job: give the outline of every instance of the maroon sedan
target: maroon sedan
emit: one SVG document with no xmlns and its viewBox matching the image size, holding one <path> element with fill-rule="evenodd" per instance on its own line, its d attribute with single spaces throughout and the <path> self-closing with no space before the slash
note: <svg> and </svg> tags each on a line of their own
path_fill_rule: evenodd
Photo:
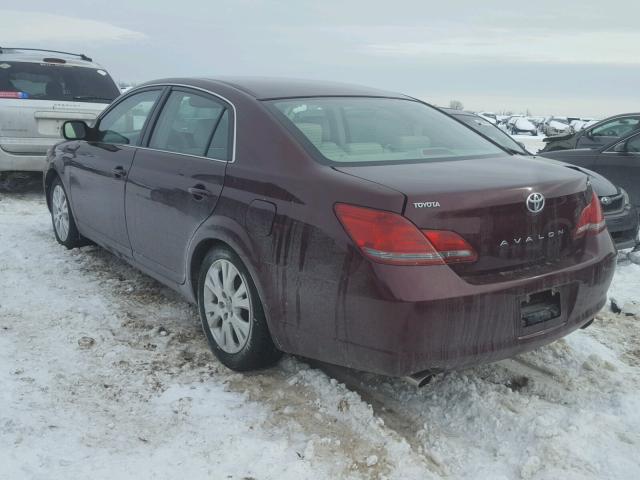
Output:
<svg viewBox="0 0 640 480">
<path fill-rule="evenodd" d="M 274 363 L 282 351 L 354 368 L 396 376 L 461 367 L 511 356 L 553 341 L 590 322 L 604 304 L 615 265 L 615 250 L 586 175 L 532 158 L 517 158 L 429 105 L 400 94 L 349 85 L 277 79 L 180 79 L 152 81 L 128 92 L 112 104 L 91 128 L 81 121 L 67 122 L 63 127 L 66 140 L 51 151 L 44 183 L 57 241 L 71 249 L 90 239 L 198 303 L 205 333 L 215 354 L 227 366 L 240 371 Z"/>
</svg>

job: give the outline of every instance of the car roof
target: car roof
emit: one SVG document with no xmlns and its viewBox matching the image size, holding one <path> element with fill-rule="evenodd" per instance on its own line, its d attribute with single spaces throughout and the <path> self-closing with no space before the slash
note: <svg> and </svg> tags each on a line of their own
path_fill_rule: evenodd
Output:
<svg viewBox="0 0 640 480">
<path fill-rule="evenodd" d="M 88 57 L 82 54 L 76 54 L 63 52 L 44 50 L 33 50 L 18 48 L 12 48 L 0 47 L 0 62 L 4 61 L 38 63 L 47 63 L 44 59 L 61 59 L 67 65 L 96 68 L 102 68 L 101 65 L 94 62 Z"/>
<path fill-rule="evenodd" d="M 240 91 L 256 99 L 261 100 L 283 98 L 331 96 L 353 96 L 382 97 L 412 99 L 411 97 L 395 92 L 382 90 L 369 87 L 338 82 L 280 77 L 243 77 L 239 77 L 193 78 L 175 78 L 163 79 L 147 82 L 140 86 L 156 84 L 171 84 L 192 85 L 199 88 L 209 88 L 215 91 L 216 86 L 224 85 Z"/>
</svg>

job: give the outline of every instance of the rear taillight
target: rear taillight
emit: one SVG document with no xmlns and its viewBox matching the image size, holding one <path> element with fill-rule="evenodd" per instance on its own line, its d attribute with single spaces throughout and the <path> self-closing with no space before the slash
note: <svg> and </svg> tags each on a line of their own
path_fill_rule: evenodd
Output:
<svg viewBox="0 0 640 480">
<path fill-rule="evenodd" d="M 606 223 L 604 218 L 599 200 L 595 193 L 593 193 L 591 202 L 583 209 L 578 222 L 574 236 L 576 239 L 586 235 L 594 235 L 604 230 L 606 226 Z"/>
<path fill-rule="evenodd" d="M 424 234 L 446 263 L 473 262 L 477 260 L 477 254 L 473 249 L 461 236 L 454 232 L 441 230 L 423 230 Z"/>
<path fill-rule="evenodd" d="M 435 230 L 428 230 L 422 231 L 407 219 L 400 215 L 395 213 L 345 204 L 336 204 L 335 209 L 337 216 L 348 234 L 365 255 L 372 260 L 381 263 L 400 265 L 441 265 L 447 263 L 470 262 L 477 260 L 477 255 L 473 249 L 464 239 L 454 232 Z"/>
</svg>

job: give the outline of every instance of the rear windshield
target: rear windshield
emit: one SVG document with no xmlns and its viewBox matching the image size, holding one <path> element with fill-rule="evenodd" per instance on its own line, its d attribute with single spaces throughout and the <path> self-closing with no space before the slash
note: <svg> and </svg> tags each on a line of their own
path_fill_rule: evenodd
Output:
<svg viewBox="0 0 640 480">
<path fill-rule="evenodd" d="M 315 156 L 330 163 L 351 164 L 384 162 L 395 163 L 461 158 L 505 154 L 498 147 L 441 112 L 417 101 L 389 98 L 353 97 L 305 98 L 274 100 L 268 102 L 288 127 L 311 148 Z"/>
<path fill-rule="evenodd" d="M 478 116 L 466 115 L 458 115 L 452 114 L 458 119 L 468 125 L 474 130 L 487 137 L 506 149 L 514 153 L 518 153 L 524 155 L 529 155 L 528 152 L 507 134 L 485 119 Z"/>
<path fill-rule="evenodd" d="M 103 103 L 109 103 L 119 95 L 119 90 L 109 75 L 105 70 L 85 67 L 72 66 L 64 64 L 35 63 L 23 62 L 6 62 L 0 60 L 0 98 L 11 98 L 43 100 L 58 100 Z"/>
</svg>

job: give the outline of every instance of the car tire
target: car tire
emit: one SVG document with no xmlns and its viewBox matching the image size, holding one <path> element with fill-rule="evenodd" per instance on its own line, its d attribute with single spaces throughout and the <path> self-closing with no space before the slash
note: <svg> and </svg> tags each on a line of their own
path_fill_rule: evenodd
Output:
<svg viewBox="0 0 640 480">
<path fill-rule="evenodd" d="M 53 181 L 49 190 L 49 202 L 54 233 L 57 242 L 69 249 L 77 247 L 83 244 L 82 238 L 78 231 L 68 199 L 66 191 L 59 177 L 56 177 Z"/>
<path fill-rule="evenodd" d="M 220 362 L 234 371 L 248 371 L 267 367 L 278 361 L 282 354 L 276 347 L 269 332 L 263 307 L 257 292 L 253 279 L 237 254 L 226 247 L 215 247 L 210 250 L 202 261 L 198 278 L 198 306 L 203 329 L 211 349 Z"/>
</svg>

